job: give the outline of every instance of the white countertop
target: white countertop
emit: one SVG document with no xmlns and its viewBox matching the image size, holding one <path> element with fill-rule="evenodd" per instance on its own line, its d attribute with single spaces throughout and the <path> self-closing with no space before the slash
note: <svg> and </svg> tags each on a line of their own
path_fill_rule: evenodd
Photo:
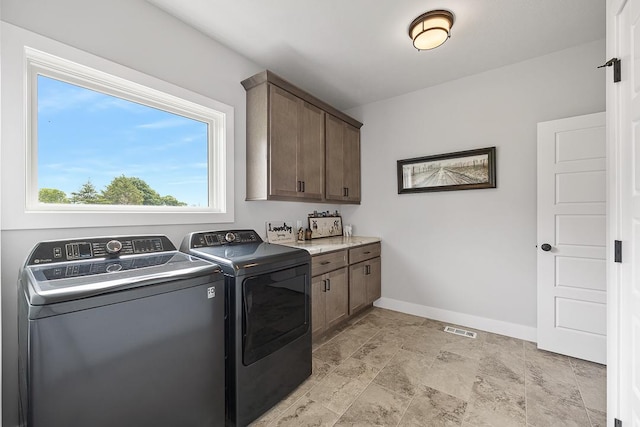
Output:
<svg viewBox="0 0 640 427">
<path fill-rule="evenodd" d="M 381 241 L 381 239 L 376 237 L 350 236 L 352 237 L 337 236 L 339 237 L 329 237 L 302 241 L 291 243 L 278 243 L 280 244 L 307 250 L 312 255 L 360 246 Z"/>
</svg>

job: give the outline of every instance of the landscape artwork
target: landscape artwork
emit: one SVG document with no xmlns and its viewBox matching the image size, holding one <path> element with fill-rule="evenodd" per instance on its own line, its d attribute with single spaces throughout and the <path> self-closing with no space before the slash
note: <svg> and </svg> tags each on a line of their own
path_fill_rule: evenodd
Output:
<svg viewBox="0 0 640 427">
<path fill-rule="evenodd" d="M 423 157 L 403 160 L 399 160 L 397 165 L 398 181 L 398 194 L 408 193 L 491 188 L 496 188 L 495 147 L 485 148 Z"/>
</svg>

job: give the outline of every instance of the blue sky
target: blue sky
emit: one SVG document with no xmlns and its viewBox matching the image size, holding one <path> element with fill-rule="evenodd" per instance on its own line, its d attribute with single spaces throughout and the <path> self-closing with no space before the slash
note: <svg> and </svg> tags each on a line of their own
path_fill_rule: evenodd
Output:
<svg viewBox="0 0 640 427">
<path fill-rule="evenodd" d="M 162 196 L 171 195 L 181 201 L 193 206 L 207 206 L 207 124 L 201 122 L 42 76 L 38 76 L 38 188 L 54 188 L 64 191 L 68 197 L 90 179 L 98 191 L 103 190 L 116 176 L 138 177 L 145 181 Z"/>
</svg>

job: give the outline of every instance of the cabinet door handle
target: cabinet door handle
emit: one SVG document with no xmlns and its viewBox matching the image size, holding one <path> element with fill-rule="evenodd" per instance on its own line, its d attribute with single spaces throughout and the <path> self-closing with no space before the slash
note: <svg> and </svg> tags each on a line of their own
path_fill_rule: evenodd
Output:
<svg viewBox="0 0 640 427">
<path fill-rule="evenodd" d="M 331 290 L 331 286 L 330 279 L 327 279 L 328 286 L 327 290 L 329 291 Z"/>
<path fill-rule="evenodd" d="M 302 181 L 302 192 L 305 192 L 305 181 Z"/>
<path fill-rule="evenodd" d="M 327 280 L 325 280 L 327 279 L 323 280 L 323 288 L 324 286 L 323 292 L 327 292 Z"/>
<path fill-rule="evenodd" d="M 301 181 L 297 181 L 297 192 L 301 192 L 302 190 L 302 183 Z"/>
<path fill-rule="evenodd" d="M 365 265 L 365 274 L 368 275 L 370 274 L 370 265 Z"/>
</svg>

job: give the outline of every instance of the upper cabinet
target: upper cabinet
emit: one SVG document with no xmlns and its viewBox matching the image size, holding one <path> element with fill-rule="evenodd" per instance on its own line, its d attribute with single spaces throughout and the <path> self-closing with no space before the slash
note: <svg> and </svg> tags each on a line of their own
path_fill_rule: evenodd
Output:
<svg viewBox="0 0 640 427">
<path fill-rule="evenodd" d="M 326 190 L 325 197 L 327 201 L 349 203 L 360 203 L 360 134 L 359 129 L 327 113 L 325 122 L 326 148 Z"/>
<path fill-rule="evenodd" d="M 287 82 L 268 70 L 242 81 L 247 94 L 247 200 L 274 200 L 325 201 L 335 203 L 360 203 L 360 131 L 361 123 Z"/>
</svg>

